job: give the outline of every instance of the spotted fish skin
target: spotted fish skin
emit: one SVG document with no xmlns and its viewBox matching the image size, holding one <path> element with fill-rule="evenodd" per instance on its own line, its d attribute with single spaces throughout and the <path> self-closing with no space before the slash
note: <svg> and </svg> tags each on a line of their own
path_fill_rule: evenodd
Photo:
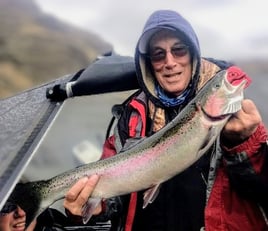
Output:
<svg viewBox="0 0 268 231">
<path fill-rule="evenodd" d="M 232 114 L 241 109 L 241 103 L 243 99 L 243 90 L 246 83 L 245 80 L 235 86 L 230 83 L 227 78 L 227 71 L 223 70 L 215 75 L 197 94 L 193 100 L 166 126 L 152 136 L 142 139 L 133 146 L 110 158 L 83 165 L 47 180 L 38 181 L 21 184 L 17 184 L 10 197 L 17 204 L 27 212 L 27 225 L 36 217 L 56 201 L 62 199 L 73 184 L 82 177 L 96 174 L 100 176 L 99 181 L 83 211 L 83 216 L 84 222 L 87 222 L 90 218 L 94 209 L 101 200 L 142 190 L 146 190 L 144 198 L 144 208 L 156 198 L 157 186 L 183 171 L 200 158 L 211 146 Z"/>
</svg>

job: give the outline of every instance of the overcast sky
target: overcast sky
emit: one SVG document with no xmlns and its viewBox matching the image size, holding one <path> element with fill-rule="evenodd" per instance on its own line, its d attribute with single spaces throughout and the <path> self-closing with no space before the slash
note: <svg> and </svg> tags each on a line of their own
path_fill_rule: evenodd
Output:
<svg viewBox="0 0 268 231">
<path fill-rule="evenodd" d="M 137 0 L 100 0 L 96 1 L 84 0 L 36 0 L 40 6 L 44 11 L 99 35 L 114 46 L 115 51 L 123 55 L 133 55 L 137 40 L 142 30 L 144 23 L 153 11 L 159 9 L 173 9 L 178 11 L 187 19 L 188 19 L 196 31 L 200 41 L 202 56 L 212 56 L 216 58 L 232 59 L 238 57 L 249 57 L 264 56 L 268 59 L 268 16 L 266 4 L 267 0 L 145 0 L 141 1 Z"/>
</svg>

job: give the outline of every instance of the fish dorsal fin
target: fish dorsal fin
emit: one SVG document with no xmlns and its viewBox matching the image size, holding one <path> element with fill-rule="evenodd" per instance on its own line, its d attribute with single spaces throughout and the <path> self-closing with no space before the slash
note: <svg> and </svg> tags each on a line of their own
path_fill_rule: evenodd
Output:
<svg viewBox="0 0 268 231">
<path fill-rule="evenodd" d="M 137 138 L 131 138 L 127 139 L 125 144 L 121 150 L 120 149 L 120 153 L 130 149 L 132 148 L 143 141 L 143 140 L 147 138 L 143 137 L 139 137 Z"/>
<path fill-rule="evenodd" d="M 89 198 L 89 199 L 86 203 L 82 208 L 82 215 L 83 223 L 85 224 L 89 221 L 92 216 L 94 211 L 101 202 L 101 198 Z"/>
<path fill-rule="evenodd" d="M 160 185 L 162 184 L 158 184 L 148 189 L 144 192 L 143 201 L 144 201 L 143 204 L 143 208 L 146 208 L 148 204 L 153 202 L 155 200 L 159 193 Z"/>
</svg>

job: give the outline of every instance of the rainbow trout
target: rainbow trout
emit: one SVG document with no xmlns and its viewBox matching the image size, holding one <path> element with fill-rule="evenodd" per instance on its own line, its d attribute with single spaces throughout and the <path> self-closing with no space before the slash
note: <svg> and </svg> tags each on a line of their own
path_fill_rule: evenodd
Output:
<svg viewBox="0 0 268 231">
<path fill-rule="evenodd" d="M 10 197 L 10 199 L 19 205 L 27 213 L 27 225 L 48 207 L 58 200 L 63 199 L 66 193 L 75 182 L 82 177 L 97 174 L 101 177 L 82 212 L 85 224 L 89 220 L 95 207 L 99 204 L 101 200 L 142 190 L 146 190 L 144 196 L 144 208 L 156 197 L 159 185 L 168 180 L 186 169 L 201 157 L 211 146 L 232 114 L 240 110 L 243 97 L 243 91 L 246 81 L 242 81 L 239 85 L 234 85 L 229 82 L 227 78 L 227 72 L 224 70 L 215 75 L 198 93 L 194 99 L 166 126 L 152 136 L 142 139 L 135 144 L 112 157 L 83 165 L 71 170 L 56 176 L 51 179 L 17 184 Z"/>
</svg>

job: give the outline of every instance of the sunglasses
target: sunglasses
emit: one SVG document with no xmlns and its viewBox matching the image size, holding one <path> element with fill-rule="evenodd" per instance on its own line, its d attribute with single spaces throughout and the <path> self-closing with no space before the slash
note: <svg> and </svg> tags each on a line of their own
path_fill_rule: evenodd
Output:
<svg viewBox="0 0 268 231">
<path fill-rule="evenodd" d="M 172 54 L 173 58 L 179 58 L 185 56 L 189 51 L 189 46 L 185 45 L 177 45 L 179 46 L 175 46 L 170 49 L 170 53 Z M 155 63 L 164 62 L 166 58 L 167 54 L 168 51 L 163 49 L 158 49 L 151 54 L 149 54 L 149 56 L 150 60 Z"/>
<path fill-rule="evenodd" d="M 0 211 L 0 216 L 4 216 L 16 210 L 17 209 L 17 205 L 11 202 L 7 201 L 3 207 Z"/>
</svg>

